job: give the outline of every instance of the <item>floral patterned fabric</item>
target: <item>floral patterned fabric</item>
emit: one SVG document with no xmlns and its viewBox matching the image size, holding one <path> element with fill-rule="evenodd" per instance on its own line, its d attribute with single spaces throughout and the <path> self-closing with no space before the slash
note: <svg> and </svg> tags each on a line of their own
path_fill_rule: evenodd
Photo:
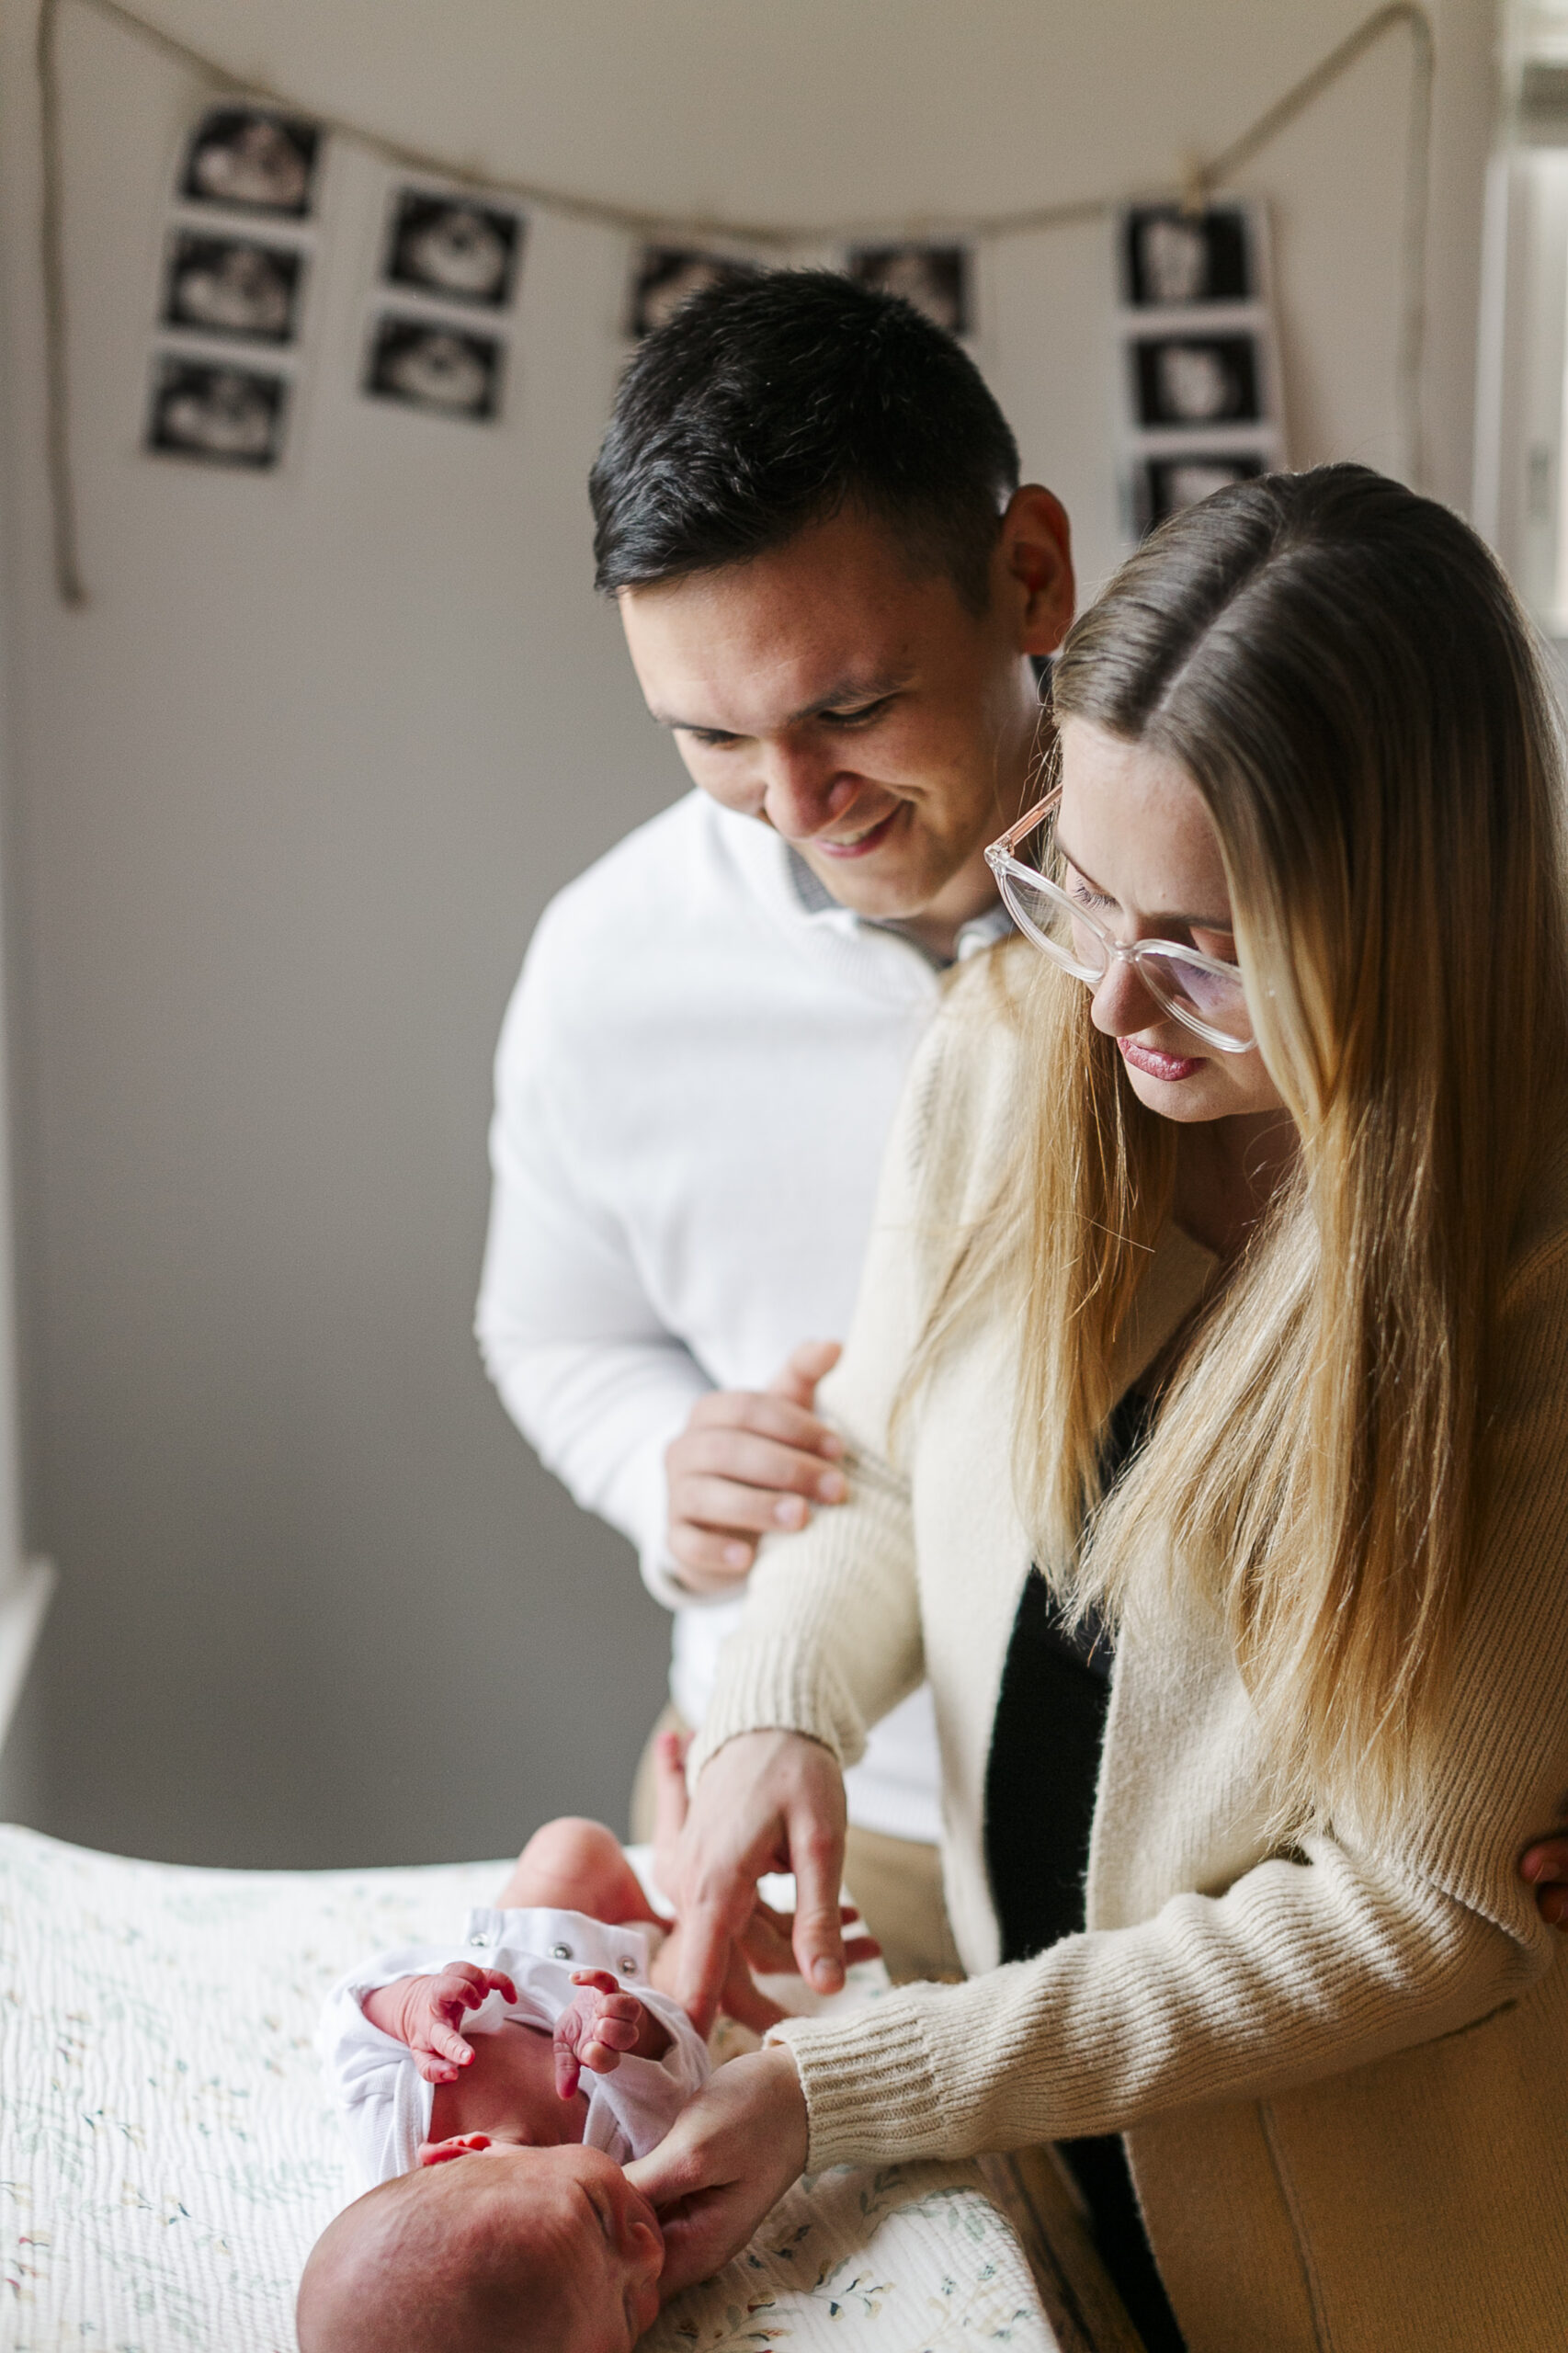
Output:
<svg viewBox="0 0 1568 2353">
<path fill-rule="evenodd" d="M 441 1937 L 473 1905 L 491 1901 L 506 1867 L 500 1863 L 354 1872 L 233 1872 L 156 1865 L 93 1854 L 15 1827 L 0 1827 L 0 2343 L 14 2353 L 98 2347 L 134 2353 L 293 2353 L 293 2290 L 312 2241 L 353 2191 L 338 2126 L 321 2082 L 311 2040 L 323 1997 L 361 1954 Z M 1054 2343 L 1016 2241 L 965 2167 L 909 2166 L 831 2174 L 798 2187 L 719 2279 L 673 2302 L 645 2341 L 650 2353 L 720 2353 L 788 2345 L 793 2353 L 950 2353 L 993 2345 L 1049 2353 Z"/>
</svg>

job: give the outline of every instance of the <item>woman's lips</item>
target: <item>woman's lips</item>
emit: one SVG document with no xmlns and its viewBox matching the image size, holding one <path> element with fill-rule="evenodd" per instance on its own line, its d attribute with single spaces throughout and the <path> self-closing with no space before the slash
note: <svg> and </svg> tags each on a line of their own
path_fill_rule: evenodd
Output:
<svg viewBox="0 0 1568 2353">
<path fill-rule="evenodd" d="M 1119 1038 L 1116 1042 L 1125 1060 L 1133 1067 L 1154 1078 L 1170 1083 L 1177 1083 L 1189 1077 L 1201 1068 L 1205 1058 L 1170 1055 L 1142 1045 L 1128 1038 Z"/>
<path fill-rule="evenodd" d="M 900 802 L 895 804 L 886 816 L 856 839 L 846 842 L 836 842 L 822 836 L 813 837 L 801 847 L 808 847 L 828 858 L 840 860 L 855 859 L 868 855 L 881 846 L 895 823 L 901 816 L 906 804 Z"/>
</svg>

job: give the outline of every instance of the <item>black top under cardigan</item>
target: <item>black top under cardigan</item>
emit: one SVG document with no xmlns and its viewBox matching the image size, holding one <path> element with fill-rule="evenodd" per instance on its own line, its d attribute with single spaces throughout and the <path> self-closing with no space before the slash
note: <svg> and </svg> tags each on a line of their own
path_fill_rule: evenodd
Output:
<svg viewBox="0 0 1568 2353">
<path fill-rule="evenodd" d="M 985 1853 L 1004 1962 L 1028 1959 L 1085 1927 L 1085 1883 L 1110 1687 L 1113 1639 L 1096 1618 L 1070 1626 L 1041 1576 L 1031 1571 L 1019 1603 L 1001 1683 L 986 1777 Z M 1059 2143 L 1085 2195 L 1099 2251 L 1150 2353 L 1183 2353 L 1183 2343 L 1149 2246 L 1119 2134 Z M 1135 1390 L 1124 1396 L 1108 1425 L 1101 1471 L 1108 1493 L 1148 1436 L 1153 1415 L 1150 1399 Z"/>
</svg>

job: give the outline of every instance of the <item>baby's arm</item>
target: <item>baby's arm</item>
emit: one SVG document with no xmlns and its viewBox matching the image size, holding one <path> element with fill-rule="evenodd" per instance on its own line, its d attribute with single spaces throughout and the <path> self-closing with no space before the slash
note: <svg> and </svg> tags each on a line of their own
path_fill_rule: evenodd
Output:
<svg viewBox="0 0 1568 2353">
<path fill-rule="evenodd" d="M 670 2030 L 633 1995 L 621 1989 L 614 1976 L 605 1970 L 585 1969 L 573 1972 L 572 1983 L 580 1989 L 556 2022 L 553 2038 L 556 2089 L 562 2099 L 570 2099 L 577 2091 L 582 2069 L 600 2075 L 613 2072 L 626 2054 L 660 2061 L 671 2047 Z"/>
<path fill-rule="evenodd" d="M 365 1995 L 360 2007 L 370 2025 L 406 2046 L 422 2078 L 432 2085 L 455 2083 L 460 2069 L 471 2063 L 474 2054 L 460 2028 L 467 2013 L 480 2007 L 492 1991 L 499 1991 L 509 2003 L 517 1998 L 512 1979 L 504 1973 L 466 1963 L 450 1963 L 435 1974 L 404 1976 Z"/>
</svg>

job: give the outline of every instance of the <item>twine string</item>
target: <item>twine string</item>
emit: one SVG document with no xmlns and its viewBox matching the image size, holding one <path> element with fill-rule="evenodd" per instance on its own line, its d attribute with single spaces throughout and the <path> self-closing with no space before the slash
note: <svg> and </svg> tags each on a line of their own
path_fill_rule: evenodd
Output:
<svg viewBox="0 0 1568 2353">
<path fill-rule="evenodd" d="M 514 199 L 537 210 L 642 238 L 717 244 L 775 251 L 829 243 L 979 242 L 1051 232 L 1106 220 L 1132 199 L 1109 193 L 1010 210 L 874 218 L 840 223 L 760 222 L 632 207 L 482 168 L 409 143 L 348 116 L 318 107 L 279 83 L 241 74 L 116 0 L 74 0 L 211 88 L 308 119 L 400 169 Z M 1426 323 L 1426 264 L 1434 50 L 1430 18 L 1415 0 L 1392 0 L 1375 10 L 1216 156 L 1187 166 L 1173 197 L 1189 210 L 1201 210 L 1214 193 L 1332 87 L 1388 34 L 1404 28 L 1412 40 L 1412 76 L 1401 256 L 1400 330 L 1396 356 L 1396 391 L 1403 468 L 1418 482 L 1423 460 L 1421 392 Z M 56 586 L 62 603 L 75 609 L 87 602 L 80 562 L 71 436 L 69 311 L 63 241 L 63 156 L 59 28 L 66 0 L 40 0 L 36 49 L 41 147 L 40 246 L 46 378 L 46 450 Z"/>
</svg>

